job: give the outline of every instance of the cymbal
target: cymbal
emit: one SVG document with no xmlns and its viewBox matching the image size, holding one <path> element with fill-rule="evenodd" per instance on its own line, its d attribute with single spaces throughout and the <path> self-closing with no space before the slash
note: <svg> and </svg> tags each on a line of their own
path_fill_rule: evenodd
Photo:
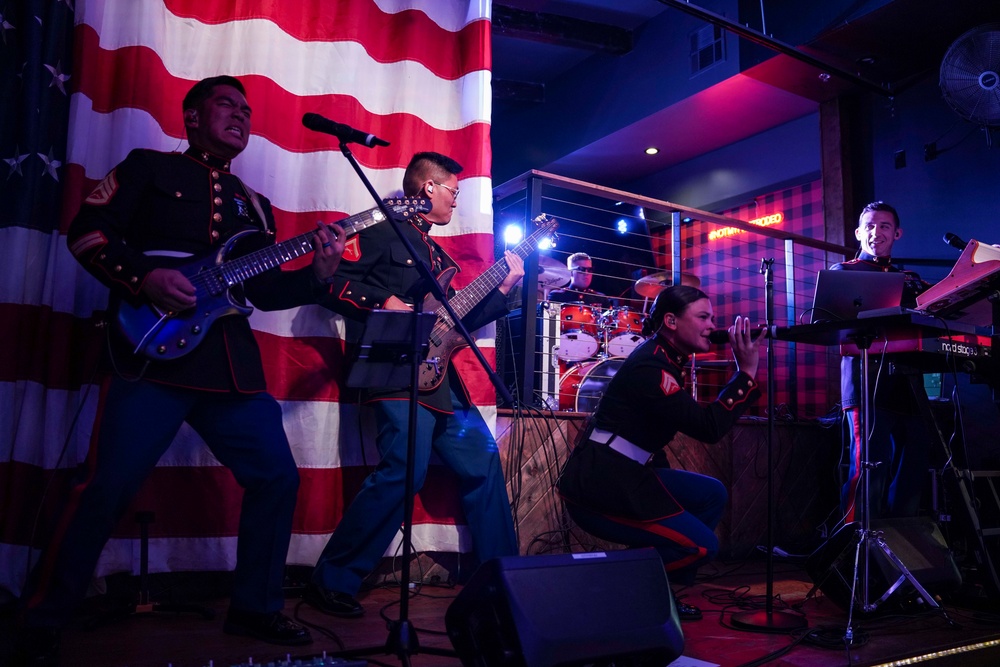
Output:
<svg viewBox="0 0 1000 667">
<path fill-rule="evenodd" d="M 571 280 L 571 273 L 565 264 L 549 257 L 541 255 L 538 259 L 538 284 L 539 288 L 545 287 L 548 288 L 561 287 L 567 285 Z"/>
<path fill-rule="evenodd" d="M 659 294 L 665 288 L 672 285 L 672 273 L 662 272 L 645 276 L 636 281 L 634 288 L 639 295 L 648 298 L 652 298 Z M 681 274 L 681 284 L 694 287 L 701 287 L 700 279 L 691 274 Z"/>
</svg>

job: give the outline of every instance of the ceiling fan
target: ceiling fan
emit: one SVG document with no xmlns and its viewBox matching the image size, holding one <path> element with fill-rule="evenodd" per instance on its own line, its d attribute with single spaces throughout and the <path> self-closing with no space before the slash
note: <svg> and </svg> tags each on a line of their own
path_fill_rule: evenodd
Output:
<svg viewBox="0 0 1000 667">
<path fill-rule="evenodd" d="M 945 100 L 957 114 L 968 121 L 988 129 L 1000 128 L 1000 24 L 986 24 L 967 31 L 954 41 L 945 54 L 941 64 L 939 84 Z M 988 142 L 991 135 L 987 132 Z"/>
</svg>

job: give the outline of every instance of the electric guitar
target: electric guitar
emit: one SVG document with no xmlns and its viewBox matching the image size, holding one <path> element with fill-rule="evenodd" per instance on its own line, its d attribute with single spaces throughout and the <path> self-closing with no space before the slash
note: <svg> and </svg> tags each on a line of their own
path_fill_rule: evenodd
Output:
<svg viewBox="0 0 1000 667">
<path fill-rule="evenodd" d="M 231 259 L 226 258 L 241 239 L 260 234 L 259 230 L 246 230 L 233 235 L 220 247 L 175 267 L 195 286 L 197 303 L 194 307 L 180 312 L 164 311 L 150 303 L 134 305 L 124 301 L 118 304 L 116 322 L 119 330 L 136 354 L 157 361 L 174 360 L 187 354 L 198 346 L 213 323 L 221 317 L 232 315 L 249 316 L 253 308 L 232 298 L 231 288 L 262 273 L 313 251 L 313 231 Z M 384 214 L 376 207 L 338 221 L 348 237 L 386 220 Z M 426 213 L 432 208 L 429 200 L 421 198 L 399 198 L 383 200 L 394 217 L 405 219 L 417 213 Z"/>
<path fill-rule="evenodd" d="M 428 353 L 419 370 L 418 388 L 423 391 L 432 390 L 438 387 L 443 380 L 452 356 L 455 351 L 468 344 L 455 329 L 455 325 L 443 305 L 433 299 L 427 299 L 425 310 L 435 312 L 436 320 L 430 335 Z M 472 282 L 448 300 L 459 319 L 463 318 L 506 278 L 510 271 L 505 259 L 501 259 Z M 540 239 L 554 231 L 559 223 L 543 214 L 533 220 L 539 227 L 511 251 L 523 259 L 536 250 Z M 445 294 L 458 268 L 452 267 L 443 271 L 438 280 Z"/>
</svg>

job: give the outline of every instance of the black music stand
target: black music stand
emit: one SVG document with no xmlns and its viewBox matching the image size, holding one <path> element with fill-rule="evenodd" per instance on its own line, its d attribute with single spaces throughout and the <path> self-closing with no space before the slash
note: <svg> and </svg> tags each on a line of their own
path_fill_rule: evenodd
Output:
<svg viewBox="0 0 1000 667">
<path fill-rule="evenodd" d="M 414 502 L 413 461 L 415 450 L 415 435 L 417 402 L 415 396 L 420 367 L 429 348 L 428 341 L 436 319 L 435 312 L 421 312 L 419 302 L 413 311 L 376 310 L 369 315 L 361 342 L 359 356 L 352 366 L 346 385 L 352 388 L 392 388 L 409 387 L 414 394 L 410 399 L 404 505 L 402 528 L 402 567 L 400 577 L 400 620 L 388 622 L 389 634 L 385 645 L 342 651 L 336 655 L 347 657 L 394 653 L 408 665 L 409 655 L 417 651 L 419 643 L 408 617 L 410 551 Z M 454 657 L 453 651 L 422 648 L 421 652 Z"/>
<path fill-rule="evenodd" d="M 346 384 L 350 388 L 390 388 L 409 387 L 412 363 L 419 365 L 427 353 L 429 337 L 435 321 L 435 314 L 431 312 L 376 310 L 369 315 L 359 348 L 359 354 L 350 371 Z"/>
</svg>

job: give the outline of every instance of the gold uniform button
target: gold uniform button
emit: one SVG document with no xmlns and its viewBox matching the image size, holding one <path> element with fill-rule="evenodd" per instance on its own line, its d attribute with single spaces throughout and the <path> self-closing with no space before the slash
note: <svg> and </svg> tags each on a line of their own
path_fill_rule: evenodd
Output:
<svg viewBox="0 0 1000 667">
<path fill-rule="evenodd" d="M 361 296 L 360 299 L 362 302 L 366 301 L 366 297 L 365 296 Z"/>
<path fill-rule="evenodd" d="M 411 259 L 407 259 L 406 262 L 407 265 L 409 265 L 413 264 L 413 260 Z"/>
<path fill-rule="evenodd" d="M 217 192 L 221 192 L 222 188 L 221 184 L 219 183 L 215 183 L 213 187 L 214 191 Z"/>
<path fill-rule="evenodd" d="M 217 170 L 213 170 L 211 173 L 211 177 L 216 180 L 219 179 L 220 174 L 219 173 Z"/>
<path fill-rule="evenodd" d="M 348 290 L 350 291 L 346 291 L 345 294 L 349 296 L 350 295 L 352 295 L 352 291 Z"/>
<path fill-rule="evenodd" d="M 222 204 L 222 199 L 219 197 L 215 197 L 213 201 L 216 206 L 221 206 Z"/>
<path fill-rule="evenodd" d="M 213 215 L 213 220 L 216 222 L 221 222 L 222 218 L 222 214 L 217 212 Z"/>
<path fill-rule="evenodd" d="M 744 390 L 741 389 L 737 391 L 737 393 L 739 396 L 743 396 L 744 394 Z"/>
<path fill-rule="evenodd" d="M 116 265 L 114 268 L 115 273 L 116 272 L 120 272 L 121 271 L 123 267 L 121 265 Z"/>
<path fill-rule="evenodd" d="M 733 403 L 733 398 L 732 400 L 731 398 L 726 400 L 727 405 L 732 405 Z"/>
<path fill-rule="evenodd" d="M 138 282 L 138 278 L 134 276 L 130 278 L 130 282 L 131 284 L 135 284 Z"/>
<path fill-rule="evenodd" d="M 213 240 L 217 240 L 218 239 L 220 235 L 218 231 L 214 229 L 211 233 L 211 238 L 212 236 Z"/>
<path fill-rule="evenodd" d="M 99 255 L 99 259 L 102 260 L 103 260 L 107 259 L 107 255 L 104 253 L 103 253 Z"/>
<path fill-rule="evenodd" d="M 175 197 L 178 198 L 182 197 L 182 193 L 180 191 L 176 191 L 175 193 Z"/>
</svg>

